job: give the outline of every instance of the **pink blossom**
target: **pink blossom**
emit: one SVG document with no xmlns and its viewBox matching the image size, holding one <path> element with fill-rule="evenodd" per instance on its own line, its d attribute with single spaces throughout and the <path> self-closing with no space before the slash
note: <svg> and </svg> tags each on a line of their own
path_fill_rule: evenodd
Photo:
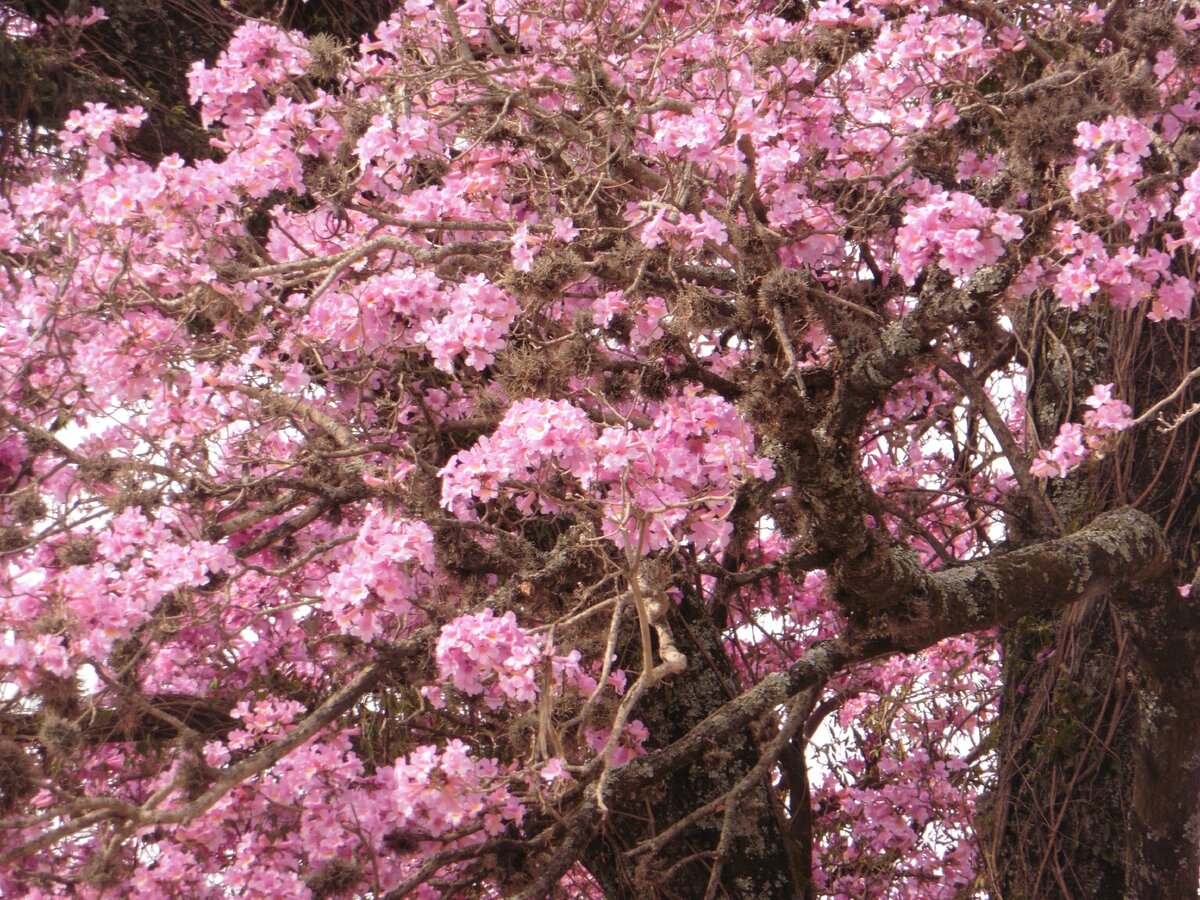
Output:
<svg viewBox="0 0 1200 900">
<path fill-rule="evenodd" d="M 552 220 L 552 235 L 555 239 L 565 243 L 569 243 L 575 239 L 580 233 L 569 217 L 557 217 Z"/>
<path fill-rule="evenodd" d="M 536 252 L 536 246 L 532 243 L 530 234 L 527 226 L 522 225 L 514 231 L 511 251 L 514 267 L 519 271 L 529 271 L 532 266 L 532 262 Z"/>
<path fill-rule="evenodd" d="M 481 613 L 459 617 L 443 628 L 437 644 L 436 657 L 441 678 L 454 684 L 455 688 L 473 696 L 487 693 L 487 698 L 495 703 L 505 700 L 527 704 L 536 700 L 538 693 L 537 674 L 542 655 L 542 641 L 520 629 L 512 610 L 497 619 L 491 609 L 484 609 Z"/>
</svg>

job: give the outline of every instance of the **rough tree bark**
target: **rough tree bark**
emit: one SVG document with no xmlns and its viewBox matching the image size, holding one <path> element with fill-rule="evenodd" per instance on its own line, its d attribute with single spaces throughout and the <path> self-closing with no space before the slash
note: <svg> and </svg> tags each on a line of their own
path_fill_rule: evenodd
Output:
<svg viewBox="0 0 1200 900">
<path fill-rule="evenodd" d="M 984 819 L 992 889 L 1003 897 L 1074 897 L 1195 898 L 1200 870 L 1196 825 L 1200 817 L 1200 711 L 1194 702 L 1200 678 L 1200 619 L 1194 602 L 1167 580 L 1130 591 L 1116 592 L 1007 627 L 1003 637 L 1005 674 L 998 732 L 999 780 Z M 1071 398 L 1086 395 L 1091 383 L 1117 381 L 1128 396 L 1150 402 L 1173 388 L 1199 361 L 1182 328 L 1155 334 L 1097 313 L 1071 321 L 1030 313 L 1022 338 L 1033 354 L 1031 404 L 1043 441 L 1050 441 Z M 1180 580 L 1195 562 L 1194 529 L 1200 498 L 1193 477 L 1197 433 L 1192 421 L 1173 432 L 1143 434 L 1134 446 L 1070 478 L 1051 494 L 1061 519 L 1077 521 L 1108 505 L 1130 501 L 1151 512 L 1166 535 Z"/>
<path fill-rule="evenodd" d="M 668 896 L 704 896 L 713 856 L 721 842 L 726 810 L 731 813 L 730 834 L 721 865 L 720 886 L 733 896 L 781 898 L 794 896 L 793 855 L 766 773 L 744 789 L 738 800 L 725 802 L 664 847 L 660 853 L 631 858 L 624 854 L 711 801 L 729 796 L 755 767 L 761 746 L 769 742 L 768 728 L 758 729 L 752 725 L 710 745 L 694 759 L 648 790 L 624 793 L 615 799 L 584 860 L 609 897 L 633 900 L 654 889 Z M 687 673 L 654 689 L 641 705 L 639 715 L 657 741 L 665 747 L 686 736 L 712 712 L 738 695 L 719 629 L 694 598 L 686 600 L 675 619 L 679 648 L 690 659 Z M 774 724 L 774 715 L 766 711 L 763 725 Z"/>
</svg>

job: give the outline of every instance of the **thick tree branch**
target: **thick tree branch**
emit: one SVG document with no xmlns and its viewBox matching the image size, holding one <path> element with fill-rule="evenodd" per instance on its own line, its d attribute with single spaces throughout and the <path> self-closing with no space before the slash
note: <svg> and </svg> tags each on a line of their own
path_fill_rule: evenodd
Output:
<svg viewBox="0 0 1200 900">
<path fill-rule="evenodd" d="M 886 326 L 880 335 L 880 345 L 870 352 L 861 354 L 854 359 L 846 376 L 839 382 L 838 391 L 831 413 L 830 434 L 859 435 L 864 419 L 894 385 L 911 374 L 915 363 L 929 352 L 933 341 L 955 327 L 986 318 L 990 310 L 1000 299 L 1012 276 L 1004 266 L 984 266 L 959 288 L 947 273 L 932 267 L 924 273 L 919 302 L 915 309 L 903 318 Z"/>
<path fill-rule="evenodd" d="M 917 651 L 952 635 L 989 629 L 1037 612 L 1055 608 L 1104 593 L 1121 584 L 1131 584 L 1155 578 L 1167 569 L 1170 556 L 1160 528 L 1148 515 L 1130 508 L 1108 512 L 1074 534 L 980 561 L 932 573 L 922 571 L 908 580 L 908 599 L 886 621 L 889 649 Z"/>
<path fill-rule="evenodd" d="M 615 796 L 646 788 L 749 725 L 759 715 L 852 664 L 896 652 L 916 652 L 952 635 L 989 629 L 1033 613 L 1064 606 L 1126 584 L 1152 579 L 1163 573 L 1170 562 L 1161 530 L 1149 516 L 1129 508 L 1107 513 L 1074 534 L 995 557 L 938 572 L 913 569 L 904 576 L 908 591 L 901 614 L 876 621 L 871 628 L 853 630 L 846 640 L 819 642 L 785 672 L 769 675 L 749 691 L 717 710 L 675 743 L 617 770 L 610 779 L 608 795 Z"/>
</svg>

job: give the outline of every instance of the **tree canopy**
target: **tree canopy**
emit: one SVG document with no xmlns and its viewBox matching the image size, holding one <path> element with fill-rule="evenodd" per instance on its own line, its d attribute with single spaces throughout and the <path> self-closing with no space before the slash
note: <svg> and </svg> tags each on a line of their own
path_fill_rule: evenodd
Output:
<svg viewBox="0 0 1200 900">
<path fill-rule="evenodd" d="M 1193 610 L 1200 355 L 1192 334 L 1200 227 L 1200 8 L 1166 0 L 994 3 L 989 0 L 407 0 L 403 3 L 26 2 L 0 4 L 0 381 L 0 895 L 27 897 L 915 897 L 1195 897 L 1200 866 L 1200 616 Z"/>
</svg>

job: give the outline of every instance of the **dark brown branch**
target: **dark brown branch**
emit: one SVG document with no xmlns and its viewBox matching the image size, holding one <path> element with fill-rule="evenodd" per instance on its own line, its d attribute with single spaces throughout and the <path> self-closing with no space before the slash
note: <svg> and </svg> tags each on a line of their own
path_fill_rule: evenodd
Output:
<svg viewBox="0 0 1200 900">
<path fill-rule="evenodd" d="M 986 266 L 977 271 L 963 287 L 956 287 L 948 274 L 931 266 L 923 273 L 918 305 L 911 313 L 885 327 L 880 335 L 880 346 L 854 359 L 847 376 L 840 381 L 832 423 L 836 434 L 858 435 L 866 416 L 892 387 L 911 373 L 917 361 L 928 355 L 934 340 L 949 332 L 951 328 L 986 319 L 992 306 L 1000 299 L 1011 278 L 1011 273 L 1002 266 Z"/>
<path fill-rule="evenodd" d="M 744 728 L 767 709 L 783 704 L 802 690 L 822 682 L 850 664 L 897 652 L 916 652 L 952 635 L 989 629 L 1036 612 L 1061 607 L 1126 584 L 1153 579 L 1167 569 L 1169 556 L 1160 528 L 1148 515 L 1129 508 L 1107 513 L 1074 534 L 995 557 L 935 573 L 914 569 L 903 576 L 908 589 L 903 608 L 909 617 L 877 622 L 878 630 L 857 631 L 849 639 L 819 642 L 784 673 L 772 673 L 751 689 L 707 717 L 680 740 L 616 771 L 610 779 L 608 792 L 615 797 L 648 787 Z"/>
<path fill-rule="evenodd" d="M 881 652 L 920 650 L 952 635 L 989 629 L 1029 615 L 1098 595 L 1119 585 L 1149 580 L 1165 572 L 1170 558 L 1160 527 L 1147 515 L 1130 508 L 1106 513 L 1076 533 L 998 556 L 932 573 L 923 569 L 914 553 L 899 550 L 891 554 L 891 572 L 864 572 L 854 575 L 842 574 L 841 590 L 854 592 L 870 609 L 887 611 L 871 619 L 861 638 L 868 642 L 883 640 Z"/>
</svg>

